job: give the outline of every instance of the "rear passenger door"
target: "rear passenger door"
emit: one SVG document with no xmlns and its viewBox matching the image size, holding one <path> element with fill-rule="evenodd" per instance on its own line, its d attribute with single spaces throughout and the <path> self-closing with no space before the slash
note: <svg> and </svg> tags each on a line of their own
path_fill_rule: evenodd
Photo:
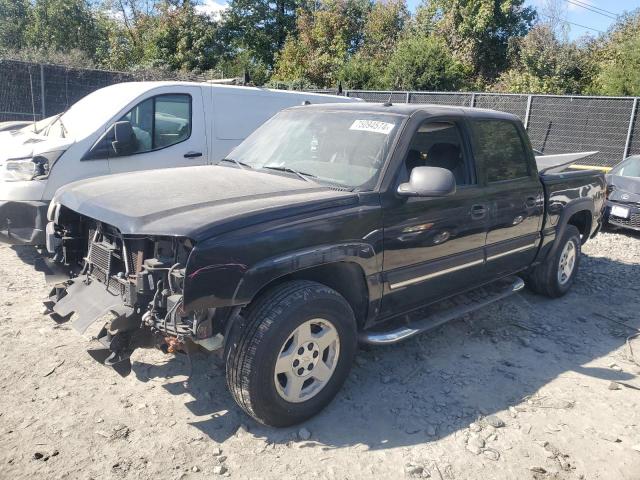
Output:
<svg viewBox="0 0 640 480">
<path fill-rule="evenodd" d="M 516 272 L 526 267 L 533 261 L 540 242 L 540 234 L 543 212 L 543 191 L 526 134 L 518 123 L 503 119 L 469 119 L 471 128 L 474 156 L 486 186 L 487 200 L 489 209 L 487 238 L 486 242 L 487 276 L 494 278 Z"/>
</svg>

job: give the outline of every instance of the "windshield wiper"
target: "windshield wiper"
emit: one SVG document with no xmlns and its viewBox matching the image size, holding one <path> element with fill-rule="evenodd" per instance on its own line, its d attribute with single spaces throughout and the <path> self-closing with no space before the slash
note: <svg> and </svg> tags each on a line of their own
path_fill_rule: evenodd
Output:
<svg viewBox="0 0 640 480">
<path fill-rule="evenodd" d="M 64 124 L 61 119 L 57 120 L 59 121 L 61 129 L 62 137 L 65 138 L 67 137 L 68 132 Z"/>
<path fill-rule="evenodd" d="M 53 124 L 57 121 L 61 119 L 61 117 L 70 109 L 68 108 L 61 112 L 53 117 L 54 118 L 39 130 L 37 131 L 36 132 L 34 128 L 34 133 L 39 134 L 44 131 L 47 130 L 44 135 L 48 135 L 48 131 Z M 66 129 L 63 125 L 62 127 L 65 131 Z M 61 124 L 62 125 L 62 121 Z"/>
<path fill-rule="evenodd" d="M 289 167 L 273 166 L 263 166 L 262 169 L 267 169 L 285 172 L 292 173 L 296 175 L 305 181 L 315 183 L 309 177 L 313 178 L 317 178 L 317 176 L 309 173 L 301 172 Z"/>
<path fill-rule="evenodd" d="M 239 168 L 244 169 L 253 169 L 253 167 L 247 163 L 241 162 L 235 159 L 231 158 L 225 158 L 220 161 L 222 162 L 226 162 L 235 163 Z"/>
</svg>

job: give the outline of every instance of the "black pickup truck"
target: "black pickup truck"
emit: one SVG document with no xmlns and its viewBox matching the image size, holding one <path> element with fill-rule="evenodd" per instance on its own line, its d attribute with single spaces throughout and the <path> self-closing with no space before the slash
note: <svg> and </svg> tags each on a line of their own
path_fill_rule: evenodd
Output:
<svg viewBox="0 0 640 480">
<path fill-rule="evenodd" d="M 108 312 L 112 314 L 96 338 L 102 345 L 91 354 L 127 374 L 130 354 L 138 347 L 155 346 L 169 352 L 189 353 L 197 349 L 222 352 L 226 362 L 228 386 L 239 405 L 257 421 L 274 426 L 292 425 L 317 413 L 335 396 L 347 376 L 359 343 L 390 344 L 427 330 L 521 289 L 524 277 L 532 290 L 554 298 L 567 293 L 577 274 L 582 244 L 598 232 L 605 195 L 604 177 L 592 171 L 540 174 L 526 133 L 516 116 L 486 110 L 433 106 L 379 104 L 304 105 L 280 112 L 255 132 L 218 165 L 142 172 L 85 180 L 60 189 L 49 209 L 47 243 L 56 260 L 75 273 L 72 279 L 56 285 L 47 304 L 55 321 L 68 321 L 75 312 L 74 326 L 82 332 Z"/>
</svg>

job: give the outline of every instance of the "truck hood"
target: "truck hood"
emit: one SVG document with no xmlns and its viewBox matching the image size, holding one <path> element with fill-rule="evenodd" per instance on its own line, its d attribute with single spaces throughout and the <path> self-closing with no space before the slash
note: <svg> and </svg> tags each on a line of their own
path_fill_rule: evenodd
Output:
<svg viewBox="0 0 640 480">
<path fill-rule="evenodd" d="M 73 139 L 69 138 L 44 137 L 19 131 L 8 131 L 0 132 L 0 166 L 4 164 L 8 159 L 29 158 L 39 154 L 54 151 L 65 150 L 73 143 Z"/>
<path fill-rule="evenodd" d="M 94 178 L 73 183 L 59 189 L 53 201 L 83 215 L 116 227 L 125 235 L 151 235 L 187 237 L 199 241 L 221 233 L 264 221 L 272 220 L 357 202 L 357 194 L 329 188 L 318 184 L 276 174 L 221 166 L 199 166 L 180 168 L 145 171 Z"/>
</svg>

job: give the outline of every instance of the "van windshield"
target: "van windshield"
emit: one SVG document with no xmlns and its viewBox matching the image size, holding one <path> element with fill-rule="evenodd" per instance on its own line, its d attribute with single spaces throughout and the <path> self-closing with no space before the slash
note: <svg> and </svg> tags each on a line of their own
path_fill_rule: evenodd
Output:
<svg viewBox="0 0 640 480">
<path fill-rule="evenodd" d="M 127 88 L 127 84 L 116 84 L 95 91 L 82 98 L 61 114 L 55 115 L 23 128 L 24 133 L 34 133 L 38 135 L 57 138 L 72 138 L 79 139 L 91 134 L 104 127 L 121 109 L 125 105 L 138 96 L 140 92 L 135 89 Z"/>
<path fill-rule="evenodd" d="M 331 184 L 347 188 L 363 190 L 372 189 L 376 183 L 392 143 L 398 133 L 403 117 L 399 115 L 349 111 L 316 111 L 302 107 L 279 113 L 252 134 L 229 154 L 228 159 L 254 169 L 277 170 L 302 175 L 314 181 Z"/>
</svg>

